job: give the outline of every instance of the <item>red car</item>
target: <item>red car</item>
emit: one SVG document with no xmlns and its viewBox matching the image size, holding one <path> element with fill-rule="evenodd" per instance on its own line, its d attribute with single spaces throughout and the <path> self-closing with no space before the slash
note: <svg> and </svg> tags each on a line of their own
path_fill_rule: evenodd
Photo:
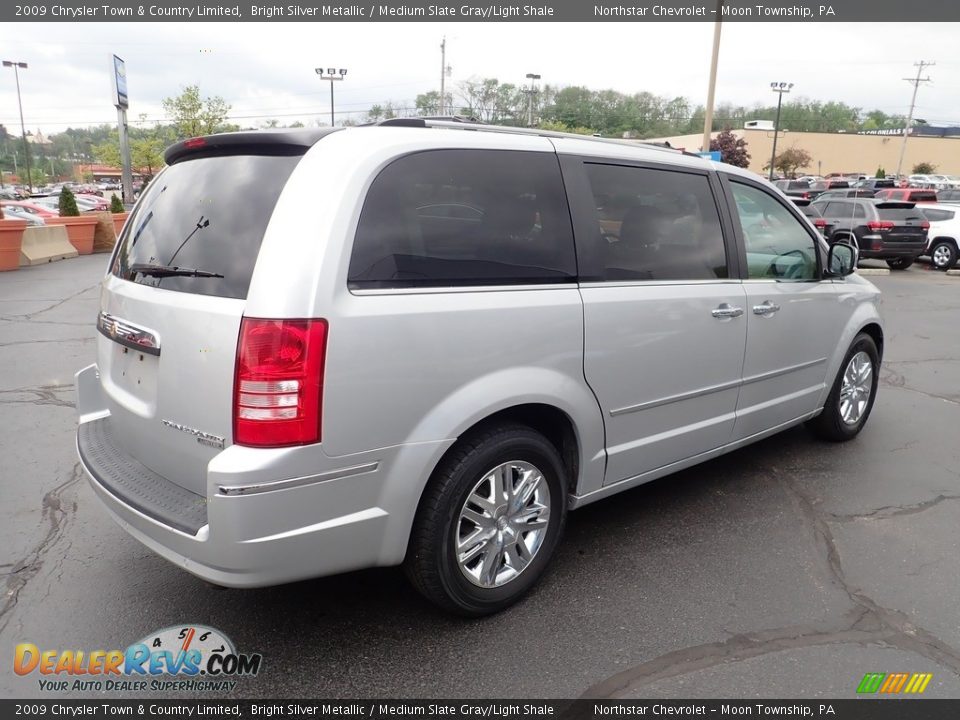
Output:
<svg viewBox="0 0 960 720">
<path fill-rule="evenodd" d="M 3 206 L 9 205 L 23 208 L 27 212 L 42 218 L 54 217 L 58 216 L 58 212 L 42 205 L 26 201 L 4 201 Z"/>
<path fill-rule="evenodd" d="M 936 191 L 927 189 L 905 188 L 884 188 L 876 191 L 875 198 L 886 200 L 905 201 L 919 203 L 932 202 L 937 203 L 938 199 Z"/>
</svg>

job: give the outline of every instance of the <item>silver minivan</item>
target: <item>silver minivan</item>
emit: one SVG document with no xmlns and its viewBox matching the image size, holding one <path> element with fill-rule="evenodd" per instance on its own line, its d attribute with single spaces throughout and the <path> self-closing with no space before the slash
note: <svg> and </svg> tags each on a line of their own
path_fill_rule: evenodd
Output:
<svg viewBox="0 0 960 720">
<path fill-rule="evenodd" d="M 756 175 L 678 151 L 633 143 L 435 120 L 395 120 L 364 128 L 244 132 L 190 139 L 166 150 L 167 167 L 149 184 L 126 223 L 101 286 L 96 363 L 78 372 L 78 452 L 93 488 L 117 523 L 145 545 L 198 577 L 226 587 L 258 587 L 375 566 L 403 565 L 415 586 L 429 599 L 453 612 L 476 616 L 505 608 L 537 582 L 558 546 L 567 511 L 706 460 L 805 421 L 817 436 L 838 442 L 856 437 L 871 413 L 884 341 L 877 289 L 855 273 L 856 249 L 826 242 L 785 196 Z"/>
</svg>

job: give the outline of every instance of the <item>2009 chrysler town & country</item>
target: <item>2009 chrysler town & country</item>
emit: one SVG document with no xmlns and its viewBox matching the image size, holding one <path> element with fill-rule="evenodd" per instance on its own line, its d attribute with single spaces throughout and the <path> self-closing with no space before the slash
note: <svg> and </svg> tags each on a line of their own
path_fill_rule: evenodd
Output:
<svg viewBox="0 0 960 720">
<path fill-rule="evenodd" d="M 97 363 L 78 372 L 78 451 L 93 487 L 117 522 L 138 540 L 188 571 L 219 585 L 252 587 L 401 562 L 420 592 L 449 610 L 478 616 L 508 606 L 537 581 L 558 545 L 567 511 L 806 421 L 818 435 L 838 442 L 858 435 L 873 406 L 883 342 L 878 290 L 853 272 L 857 251 L 846 244 L 830 248 L 785 196 L 747 172 L 664 148 L 427 119 L 340 130 L 261 131 L 190 139 L 167 150 L 168 167 L 150 183 L 126 224 L 101 287 Z"/>
</svg>

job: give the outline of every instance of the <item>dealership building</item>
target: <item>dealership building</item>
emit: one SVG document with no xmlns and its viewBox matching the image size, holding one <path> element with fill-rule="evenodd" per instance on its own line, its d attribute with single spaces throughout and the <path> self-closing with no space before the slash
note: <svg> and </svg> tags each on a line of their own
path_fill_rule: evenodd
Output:
<svg viewBox="0 0 960 720">
<path fill-rule="evenodd" d="M 779 131 L 777 143 L 777 153 L 793 147 L 807 151 L 812 159 L 810 166 L 798 170 L 798 174 L 862 173 L 871 177 L 880 166 L 889 174 L 895 174 L 903 141 L 902 130 L 867 131 L 860 133 L 795 132 L 786 128 Z M 960 174 L 960 127 L 915 126 L 908 139 L 902 167 L 902 174 L 910 174 L 914 165 L 923 162 L 931 163 L 939 174 Z M 770 162 L 774 137 L 773 122 L 760 120 L 747 122 L 744 128 L 731 131 L 734 135 L 745 140 L 750 158 L 749 170 L 765 175 L 764 166 Z M 647 142 L 668 142 L 672 147 L 694 152 L 700 152 L 703 134 L 696 134 L 652 139 Z"/>
</svg>

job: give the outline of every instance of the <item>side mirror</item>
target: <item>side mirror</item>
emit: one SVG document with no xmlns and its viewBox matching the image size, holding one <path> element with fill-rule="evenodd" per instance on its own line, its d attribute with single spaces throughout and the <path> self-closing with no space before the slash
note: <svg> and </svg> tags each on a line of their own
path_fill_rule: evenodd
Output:
<svg viewBox="0 0 960 720">
<path fill-rule="evenodd" d="M 828 276 L 843 277 L 852 274 L 857 267 L 858 255 L 858 250 L 851 245 L 842 242 L 834 244 L 829 247 L 827 262 L 827 272 Z"/>
</svg>

